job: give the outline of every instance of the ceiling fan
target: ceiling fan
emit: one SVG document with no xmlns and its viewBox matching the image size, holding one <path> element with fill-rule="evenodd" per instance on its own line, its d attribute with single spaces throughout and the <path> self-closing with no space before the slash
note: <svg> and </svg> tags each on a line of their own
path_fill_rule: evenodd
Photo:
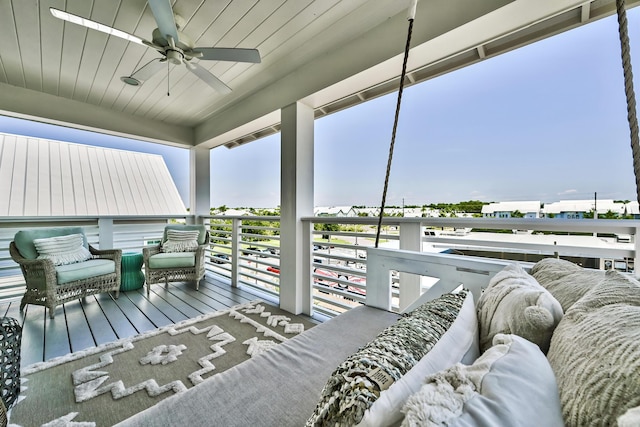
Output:
<svg viewBox="0 0 640 427">
<path fill-rule="evenodd" d="M 50 8 L 52 15 L 57 18 L 152 48 L 158 51 L 163 57 L 155 58 L 135 71 L 129 76 L 124 76 L 120 79 L 129 85 L 138 86 L 147 80 L 167 64 L 185 65 L 187 69 L 198 77 L 215 90 L 223 94 L 230 93 L 231 89 L 222 81 L 196 62 L 192 62 L 193 59 L 255 63 L 261 63 L 259 51 L 255 49 L 204 47 L 195 47 L 193 41 L 185 34 L 179 30 L 184 26 L 183 18 L 174 14 L 169 0 L 147 0 L 158 27 L 153 31 L 151 42 L 139 37 L 94 21 L 54 8 Z"/>
</svg>

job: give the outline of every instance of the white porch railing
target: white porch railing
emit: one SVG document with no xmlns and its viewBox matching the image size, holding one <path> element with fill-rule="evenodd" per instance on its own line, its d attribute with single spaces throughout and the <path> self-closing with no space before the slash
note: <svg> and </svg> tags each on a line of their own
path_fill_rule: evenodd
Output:
<svg viewBox="0 0 640 427">
<path fill-rule="evenodd" d="M 384 217 L 380 248 L 397 249 L 409 252 L 449 252 L 445 254 L 423 258 L 433 275 L 391 271 L 391 296 L 392 308 L 404 307 L 437 280 L 457 280 L 450 271 L 460 271 L 435 268 L 444 259 L 454 260 L 454 254 L 481 255 L 501 259 L 532 263 L 545 256 L 564 256 L 594 268 L 613 267 L 629 271 L 635 268 L 640 220 L 496 219 L 470 218 L 410 218 Z M 22 296 L 24 284 L 19 268 L 9 257 L 8 246 L 15 233 L 22 228 L 78 225 L 84 227 L 91 244 L 103 248 L 116 247 L 128 251 L 139 251 L 147 243 L 160 238 L 167 221 L 205 222 L 210 228 L 211 244 L 207 254 L 207 270 L 234 286 L 241 286 L 278 297 L 280 290 L 280 264 L 288 261 L 280 259 L 280 218 L 271 216 L 253 217 L 208 216 L 202 217 L 185 216 L 181 217 L 75 217 L 51 218 L 0 218 L 0 299 Z M 304 233 L 308 233 L 309 248 L 303 252 L 302 264 L 294 267 L 310 273 L 299 286 L 309 290 L 310 300 L 304 302 L 304 311 L 332 316 L 367 300 L 367 273 L 370 262 L 366 250 L 374 245 L 377 218 L 309 217 L 302 219 Z M 631 235 L 631 243 L 618 242 L 615 235 Z M 490 264 L 495 262 L 485 258 L 473 262 Z"/>
</svg>

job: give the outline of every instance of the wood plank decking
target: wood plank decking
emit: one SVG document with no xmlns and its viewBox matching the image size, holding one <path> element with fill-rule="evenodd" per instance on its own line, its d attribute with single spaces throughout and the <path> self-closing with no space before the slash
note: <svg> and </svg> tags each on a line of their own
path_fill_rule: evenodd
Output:
<svg viewBox="0 0 640 427">
<path fill-rule="evenodd" d="M 21 351 L 21 366 L 25 367 L 37 362 L 45 361 L 56 357 L 148 331 L 184 320 L 261 298 L 267 302 L 278 304 L 275 300 L 238 288 L 234 288 L 207 273 L 197 292 L 192 283 L 171 283 L 167 289 L 162 285 L 154 285 L 148 298 L 145 288 L 135 291 L 121 292 L 117 301 L 111 294 L 102 294 L 67 303 L 56 308 L 55 319 L 50 319 L 43 306 L 27 305 L 21 314 L 19 310 L 20 299 L 0 304 L 0 315 L 16 318 L 23 327 Z"/>
</svg>

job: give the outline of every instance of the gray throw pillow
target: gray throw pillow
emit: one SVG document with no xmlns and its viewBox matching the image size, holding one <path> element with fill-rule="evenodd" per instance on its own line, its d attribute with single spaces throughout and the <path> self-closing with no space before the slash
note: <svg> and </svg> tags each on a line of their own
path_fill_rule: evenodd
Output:
<svg viewBox="0 0 640 427">
<path fill-rule="evenodd" d="M 617 419 L 633 408 L 640 406 L 640 283 L 631 277 L 609 269 L 604 279 L 570 308 L 556 329 L 552 338 L 548 358 L 557 379 L 565 422 L 567 426 L 604 426 L 617 425 Z"/>
<path fill-rule="evenodd" d="M 531 270 L 531 275 L 560 302 L 562 307 L 565 312 L 586 293 L 601 281 L 604 277 L 604 271 L 591 269 L 586 269 L 566 260 L 551 258 L 545 258 L 534 265 Z"/>
</svg>

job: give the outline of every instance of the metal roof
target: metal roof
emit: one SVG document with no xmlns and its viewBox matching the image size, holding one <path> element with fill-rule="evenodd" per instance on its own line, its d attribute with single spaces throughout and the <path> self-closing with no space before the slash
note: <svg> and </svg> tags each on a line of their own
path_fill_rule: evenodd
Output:
<svg viewBox="0 0 640 427">
<path fill-rule="evenodd" d="M 111 149 L 0 133 L 0 216 L 78 216 L 167 215 L 185 215 L 186 209 L 162 156 L 150 154 Z"/>
<path fill-rule="evenodd" d="M 541 201 L 509 201 L 507 202 L 501 202 L 491 203 L 487 205 L 483 205 L 481 211 L 484 215 L 486 213 L 488 214 L 498 212 L 512 212 L 517 210 L 523 213 L 535 212 L 539 212 L 541 207 Z"/>
<path fill-rule="evenodd" d="M 595 199 L 588 199 L 586 200 L 561 200 L 557 202 L 550 203 L 546 203 L 543 208 L 542 211 L 547 214 L 551 213 L 554 214 L 558 214 L 564 212 L 588 212 L 593 210 L 597 204 L 598 213 L 606 213 L 608 210 L 620 214 L 624 214 L 625 204 L 623 203 L 617 203 L 611 199 L 593 200 Z"/>
</svg>

